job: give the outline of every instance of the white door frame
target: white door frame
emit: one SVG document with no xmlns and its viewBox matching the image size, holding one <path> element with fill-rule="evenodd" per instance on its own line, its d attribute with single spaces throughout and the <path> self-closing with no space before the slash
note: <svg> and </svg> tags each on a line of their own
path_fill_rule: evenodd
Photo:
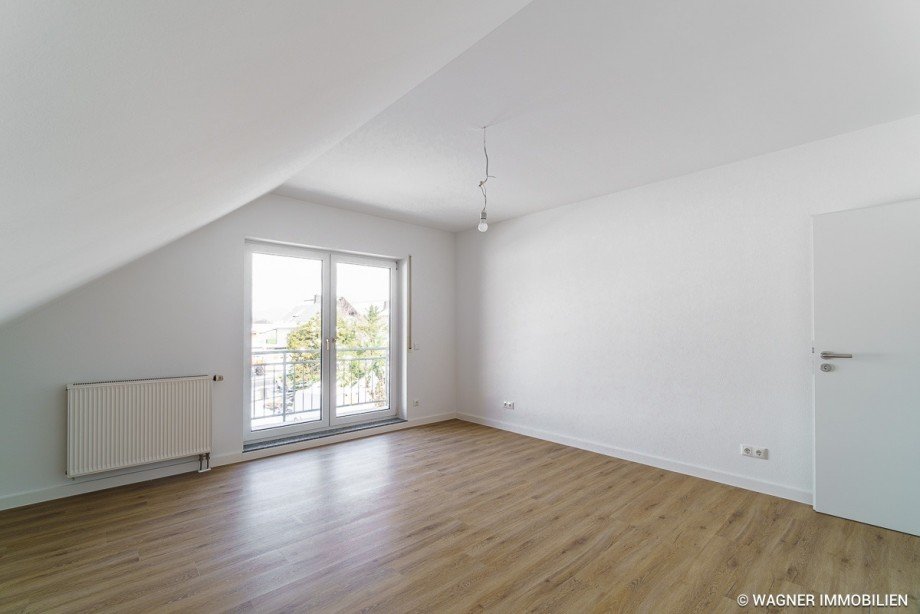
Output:
<svg viewBox="0 0 920 614">
<path fill-rule="evenodd" d="M 325 430 L 345 425 L 376 421 L 403 414 L 402 401 L 401 320 L 400 283 L 397 260 L 391 257 L 362 255 L 318 248 L 250 239 L 246 239 L 244 252 L 243 369 L 243 441 L 248 442 L 275 439 Z M 323 286 L 321 367 L 322 389 L 321 419 L 317 421 L 253 430 L 251 426 L 252 393 L 251 362 L 252 257 L 254 253 L 313 259 L 322 261 Z M 335 412 L 336 347 L 332 341 L 335 337 L 337 295 L 335 280 L 335 266 L 339 263 L 362 264 L 390 269 L 389 362 L 388 383 L 389 408 L 338 418 Z"/>
<path fill-rule="evenodd" d="M 389 408 L 348 416 L 340 417 L 336 415 L 335 402 L 331 403 L 331 418 L 333 426 L 375 421 L 397 416 L 399 408 L 399 402 L 401 398 L 399 370 L 400 360 L 399 334 L 400 312 L 398 266 L 396 260 L 336 252 L 331 252 L 331 272 L 332 278 L 331 282 L 333 310 L 337 301 L 336 264 L 356 264 L 389 269 L 390 295 L 389 328 L 388 389 Z M 334 341 L 331 345 L 330 363 L 334 371 L 337 364 L 337 345 Z M 332 317 L 333 330 L 330 336 L 334 339 L 337 335 L 335 330 L 336 318 Z M 336 379 L 333 372 L 332 382 Z"/>
</svg>

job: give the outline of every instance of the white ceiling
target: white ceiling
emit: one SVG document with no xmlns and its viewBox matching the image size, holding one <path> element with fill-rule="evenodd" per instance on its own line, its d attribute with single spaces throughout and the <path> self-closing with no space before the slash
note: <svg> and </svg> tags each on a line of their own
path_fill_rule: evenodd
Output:
<svg viewBox="0 0 920 614">
<path fill-rule="evenodd" d="M 526 4 L 525 0 L 279 0 L 272 2 L 217 0 L 96 0 L 92 2 L 7 0 L 0 4 L 0 322 L 8 319 L 215 219 L 270 190 L 447 63 Z"/>
<path fill-rule="evenodd" d="M 475 227 L 482 202 L 477 183 L 484 173 L 479 127 L 489 123 L 490 171 L 496 177 L 489 182 L 490 220 L 499 220 L 667 178 L 920 113 L 920 3 L 915 0 L 747 0 L 651 0 L 537 0 L 288 181 L 277 191 L 313 201 L 369 211 L 453 230 Z"/>
</svg>

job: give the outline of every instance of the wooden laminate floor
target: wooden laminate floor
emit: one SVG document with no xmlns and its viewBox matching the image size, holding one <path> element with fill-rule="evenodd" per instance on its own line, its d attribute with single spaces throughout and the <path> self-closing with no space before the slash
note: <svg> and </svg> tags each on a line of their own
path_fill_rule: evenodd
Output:
<svg viewBox="0 0 920 614">
<path fill-rule="evenodd" d="M 463 422 L 451 421 L 216 469 L 207 475 L 187 474 L 0 513 L 0 611 L 312 611 L 437 612 L 494 611 L 735 612 L 738 593 L 909 593 L 909 611 L 916 611 L 920 590 L 920 538 L 815 513 L 809 506 Z"/>
</svg>

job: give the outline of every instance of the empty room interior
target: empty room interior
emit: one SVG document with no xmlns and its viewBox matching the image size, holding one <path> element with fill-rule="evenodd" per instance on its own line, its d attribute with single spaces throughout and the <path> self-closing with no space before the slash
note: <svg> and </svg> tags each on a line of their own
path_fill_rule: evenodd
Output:
<svg viewBox="0 0 920 614">
<path fill-rule="evenodd" d="M 915 0 L 337 0 L 0 0 L 0 612 L 740 612 L 745 611 L 920 612 L 920 4 Z"/>
</svg>

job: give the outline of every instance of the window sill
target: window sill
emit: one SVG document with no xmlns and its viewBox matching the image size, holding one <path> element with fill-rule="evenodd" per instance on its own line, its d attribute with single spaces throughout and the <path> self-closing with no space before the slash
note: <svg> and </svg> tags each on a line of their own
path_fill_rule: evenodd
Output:
<svg viewBox="0 0 920 614">
<path fill-rule="evenodd" d="M 296 435 L 292 435 L 254 442 L 245 443 L 243 447 L 243 453 L 252 452 L 265 449 L 308 441 L 359 431 L 406 422 L 406 420 L 397 417 L 365 423 L 352 424 Z"/>
</svg>

